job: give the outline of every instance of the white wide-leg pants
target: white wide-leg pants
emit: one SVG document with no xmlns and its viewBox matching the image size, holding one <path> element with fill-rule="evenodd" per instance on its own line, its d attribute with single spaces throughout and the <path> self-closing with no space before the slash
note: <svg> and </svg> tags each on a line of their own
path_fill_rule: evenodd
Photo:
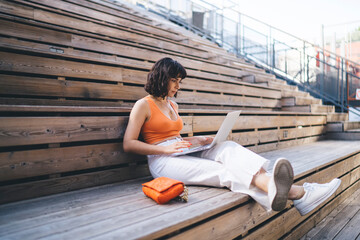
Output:
<svg viewBox="0 0 360 240">
<path fill-rule="evenodd" d="M 260 204 L 267 210 L 271 209 L 267 193 L 257 188 L 251 184 L 254 175 L 262 168 L 266 169 L 269 161 L 253 152 L 232 141 L 226 141 L 210 149 L 187 155 L 178 156 L 162 155 L 148 155 L 148 161 L 151 174 L 155 178 L 163 176 L 175 179 L 183 182 L 187 185 L 202 185 L 218 187 L 227 187 L 232 191 L 247 194 Z M 161 143 L 158 145 L 169 145 L 181 139 L 172 139 Z"/>
</svg>

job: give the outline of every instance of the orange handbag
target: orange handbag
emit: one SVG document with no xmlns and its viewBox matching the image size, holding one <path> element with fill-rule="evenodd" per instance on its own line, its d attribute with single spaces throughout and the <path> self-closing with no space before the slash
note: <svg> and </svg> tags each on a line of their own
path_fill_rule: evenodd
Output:
<svg viewBox="0 0 360 240">
<path fill-rule="evenodd" d="M 175 180 L 170 178 L 164 177 L 159 177 L 143 184 L 142 183 L 143 188 L 142 189 L 145 195 L 151 198 L 159 204 L 164 204 L 177 197 L 183 201 L 187 202 L 188 199 L 187 194 L 187 188 L 185 187 L 183 182 Z M 179 195 L 183 193 L 184 191 L 184 193 L 183 197 Z"/>
</svg>

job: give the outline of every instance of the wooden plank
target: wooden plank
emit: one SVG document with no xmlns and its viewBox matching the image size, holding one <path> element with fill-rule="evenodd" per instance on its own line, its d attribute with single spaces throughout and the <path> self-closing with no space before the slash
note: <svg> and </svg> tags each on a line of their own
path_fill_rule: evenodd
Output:
<svg viewBox="0 0 360 240">
<path fill-rule="evenodd" d="M 179 104 L 179 106 L 182 110 L 187 111 L 194 111 L 194 109 L 198 109 L 200 108 L 204 110 L 208 110 L 206 109 L 213 110 L 218 110 L 221 108 L 224 112 L 227 111 L 227 112 L 239 110 L 250 111 L 254 112 L 252 113 L 258 112 L 262 112 L 271 113 L 276 111 L 280 109 L 276 108 L 262 107 L 253 106 L 255 107 L 243 106 L 234 106 L 222 105 L 218 106 L 214 105 L 194 104 Z"/>
<path fill-rule="evenodd" d="M 43 196 L 90 187 L 122 181 L 151 175 L 150 174 L 147 165 L 136 165 L 131 167 L 123 168 L 113 169 L 69 176 L 38 181 L 11 185 L 0 186 L 0 195 L 5 197 L 0 198 L 0 204 Z"/>
<path fill-rule="evenodd" d="M 282 97 L 290 97 L 297 96 L 308 97 L 311 95 L 308 92 L 298 91 L 283 89 L 282 91 L 281 89 L 282 95 Z"/>
<path fill-rule="evenodd" d="M 58 202 L 54 202 L 51 206 L 57 210 L 52 212 L 36 204 L 38 211 L 32 214 L 31 217 L 23 218 L 16 221 L 12 221 L 13 224 L 9 224 L 4 221 L 4 224 L 0 226 L 0 229 L 4 236 L 10 237 L 12 235 L 18 237 L 28 234 L 34 237 L 34 232 L 44 229 L 44 225 L 54 225 L 59 224 L 60 229 L 68 220 L 77 219 L 78 221 L 75 225 L 83 223 L 82 219 L 90 215 L 94 216 L 92 220 L 98 220 L 115 215 L 133 212 L 141 205 L 140 209 L 153 205 L 153 203 L 150 199 L 146 198 L 141 190 L 141 182 L 136 181 L 137 184 L 131 188 L 127 188 L 128 192 L 123 188 L 119 189 L 121 194 L 114 195 L 110 192 L 113 197 L 108 196 L 99 200 L 95 201 L 92 199 L 94 194 L 91 195 L 87 194 L 84 196 L 89 196 L 92 201 L 91 203 L 84 201 L 84 197 L 78 199 L 73 203 L 68 201 L 63 204 L 59 204 Z M 191 187 L 191 196 L 195 197 L 201 193 L 201 191 L 206 191 L 206 188 L 196 187 Z M 47 229 L 40 233 L 35 233 L 37 237 L 48 234 L 50 232 L 48 226 Z M 15 214 L 19 212 L 19 210 L 15 210 Z M 23 208 L 25 206 L 21 205 L 19 207 Z M 63 209 L 58 207 L 63 205 Z M 95 216 L 99 214 L 103 216 Z M 43 213 L 42 215 L 38 212 Z M 55 233 L 56 229 L 53 230 Z"/>
<path fill-rule="evenodd" d="M 360 225 L 360 212 L 359 210 L 356 214 L 341 231 L 334 239 L 334 240 L 349 239 L 354 239 L 360 236 L 360 231 L 358 226 Z"/>
<path fill-rule="evenodd" d="M 287 130 L 289 133 L 284 137 L 284 129 L 276 130 L 261 130 L 250 132 L 232 133 L 229 137 L 234 141 L 239 143 L 242 145 L 250 145 L 254 144 L 271 142 L 288 139 L 293 139 L 301 137 L 306 137 L 310 136 L 319 135 L 324 132 L 324 126 L 318 126 L 316 127 L 308 127 L 300 129 L 296 128 Z"/>
<path fill-rule="evenodd" d="M 310 97 L 293 96 L 291 97 L 282 98 L 282 106 L 294 106 L 301 105 L 299 106 L 314 104 L 321 104 L 321 100 Z"/>
<path fill-rule="evenodd" d="M 0 94 L 30 95 L 41 96 L 64 97 L 82 98 L 103 99 L 130 100 L 137 100 L 147 95 L 142 86 L 137 87 L 133 86 L 124 86 L 103 83 L 83 82 L 67 80 L 63 80 L 44 78 L 28 77 L 8 75 L 0 75 L 2 80 L 0 83 Z M 175 99 L 180 103 L 201 103 L 245 105 L 253 102 L 252 106 L 256 105 L 267 107 L 279 107 L 279 101 L 271 99 L 248 98 L 244 97 L 226 96 L 215 94 L 206 94 L 200 93 L 194 94 L 198 99 L 189 97 L 190 94 L 186 92 L 181 92 L 178 99 Z M 197 89 L 203 89 L 200 87 L 195 87 L 201 84 L 201 82 L 197 83 L 195 79 L 191 85 Z M 217 88 L 217 91 L 223 91 L 221 82 Z M 189 86 L 181 87 L 185 89 L 189 89 Z M 234 85 L 234 92 L 236 92 L 236 85 Z M 127 82 L 136 82 L 129 79 Z M 190 81 L 190 79 L 186 79 L 185 82 Z M 259 93 L 261 93 L 261 89 L 259 89 Z M 255 90 L 253 95 L 256 95 Z M 240 101 L 242 103 L 236 103 Z"/>
<path fill-rule="evenodd" d="M 39 144 L 57 143 L 79 141 L 85 141 L 107 139 L 119 139 L 123 137 L 127 125 L 128 117 L 119 116 L 93 117 L 88 116 L 86 117 L 0 117 L 2 124 L 0 128 L 0 146 L 13 146 Z M 184 128 L 180 133 L 190 133 L 192 120 L 191 117 L 183 117 Z"/>
<path fill-rule="evenodd" d="M 126 226 L 132 223 L 136 223 L 140 219 L 146 219 L 150 216 L 154 216 L 166 214 L 170 212 L 173 212 L 178 209 L 189 208 L 193 208 L 200 205 L 206 200 L 217 199 L 221 198 L 224 199 L 223 195 L 227 196 L 228 199 L 231 194 L 228 190 L 226 193 L 217 189 L 209 189 L 207 190 L 198 192 L 193 194 L 188 203 L 177 203 L 173 202 L 166 205 L 157 205 L 151 200 L 142 195 L 140 202 L 132 204 L 128 201 L 128 210 L 120 205 L 115 208 L 110 208 L 103 211 L 90 211 L 76 215 L 71 218 L 63 218 L 62 221 L 57 221 L 45 225 L 45 228 L 31 229 L 15 234 L 18 235 L 22 234 L 37 238 L 45 236 L 50 239 L 55 238 L 63 238 L 70 235 L 88 238 L 91 236 L 100 234 L 112 230 L 112 228 L 118 229 Z M 139 215 L 139 212 L 143 212 L 144 214 Z M 95 228 L 92 226 L 98 226 Z"/>
<path fill-rule="evenodd" d="M 35 112 L 71 112 L 94 113 L 128 113 L 131 111 L 131 107 L 125 107 L 117 106 L 119 107 L 99 106 L 58 106 L 52 105 L 52 104 L 48 102 L 44 104 L 47 104 L 47 106 L 35 105 L 27 105 L 1 104 L 1 98 L 0 101 L 0 112 L 30 112 L 34 113 Z M 22 101 L 22 103 L 26 102 L 27 99 L 23 99 L 26 101 Z"/>
<path fill-rule="evenodd" d="M 17 54 L 4 52 L 0 52 L 0 60 L 2 63 L 0 66 L 0 70 L 4 71 L 13 72 L 17 72 L 48 75 L 57 76 L 89 79 L 102 80 L 114 81 L 115 82 L 121 81 L 121 68 L 117 67 L 104 66 L 79 62 L 56 59 L 52 59 L 40 57 L 23 55 L 24 54 Z"/>
<path fill-rule="evenodd" d="M 111 84 L 64 80 L 44 78 L 28 77 L 5 75 L 0 75 L 1 79 L 0 86 L 0 94 L 10 95 L 11 94 L 23 96 L 23 95 L 44 96 L 78 98 L 104 99 L 123 100 L 137 100 L 146 96 L 147 94 L 142 86 L 131 86 Z"/>
<path fill-rule="evenodd" d="M 74 171 L 87 169 L 131 163 L 135 163 L 141 161 L 146 162 L 146 157 L 133 154 L 124 153 L 122 146 L 122 143 L 112 143 L 110 144 L 105 144 L 58 148 L 45 149 L 21 151 L 5 152 L 0 152 L 0 181 L 5 181 L 24 178 L 44 175 L 57 173 Z"/>
<path fill-rule="evenodd" d="M 152 46 L 157 46 L 157 47 L 191 55 L 195 52 L 196 56 L 204 54 L 203 50 L 198 51 L 194 48 L 176 42 L 164 41 L 158 41 L 164 38 L 152 35 L 148 35 L 147 33 L 136 31 L 132 31 L 128 28 L 120 28 L 102 21 L 97 21 L 93 19 L 81 16 L 77 14 L 73 14 L 65 12 L 57 12 L 56 10 L 48 8 L 37 5 L 32 8 L 33 14 L 33 19 L 42 22 L 67 27 L 78 30 L 88 32 L 109 36 L 132 42 L 136 42 Z M 29 5 L 35 5 L 25 1 L 17 0 L 18 4 L 11 2 L 11 6 L 15 8 L 24 4 Z M 11 14 L 18 15 L 18 11 L 15 11 Z M 2 2 L 3 5 L 7 6 L 8 2 Z"/>
<path fill-rule="evenodd" d="M 227 93 L 239 95 L 254 96 L 259 96 L 274 99 L 281 99 L 281 91 L 271 89 L 248 85 L 244 85 L 239 82 L 233 84 L 220 82 L 209 81 L 193 78 L 187 78 L 183 80 L 181 85 L 181 89 L 190 89 L 203 91 L 216 92 Z"/>
<path fill-rule="evenodd" d="M 105 117 L 25 117 L 2 117 L 1 120 L 2 123 L 0 133 L 0 146 L 13 146 L 33 144 L 55 143 L 79 141 L 85 141 L 105 139 L 116 139 L 121 138 L 124 134 L 128 118 L 129 117 L 117 117 L 107 116 Z"/>
<path fill-rule="evenodd" d="M 1 233 L 8 227 L 10 222 L 15 223 L 37 217 L 64 211 L 71 211 L 72 208 L 80 208 L 84 206 L 91 205 L 133 194 L 142 193 L 141 184 L 152 179 L 152 177 L 146 177 L 119 183 L 120 182 L 95 187 L 87 188 L 75 191 L 71 191 L 59 194 L 55 197 L 52 195 L 39 198 L 34 198 L 26 201 L 25 205 L 23 201 L 5 204 L 0 205 L 0 220 Z"/>
<path fill-rule="evenodd" d="M 10 98 L 2 97 L 0 100 L 0 112 L 88 112 L 89 114 L 97 112 L 116 113 L 130 113 L 133 103 L 131 102 L 124 103 L 114 102 L 92 101 L 80 101 L 73 102 L 70 100 L 63 101 L 51 99 L 42 99 Z M 214 109 L 201 107 L 201 110 L 199 107 L 187 108 L 183 108 L 184 105 L 179 104 L 180 108 L 178 112 L 184 116 L 190 114 L 213 114 L 217 115 L 222 114 L 226 114 L 231 111 L 225 107 Z M 247 108 L 241 112 L 247 115 L 257 116 L 260 115 L 287 115 L 285 116 L 294 115 L 299 115 L 299 113 L 291 113 L 291 114 L 274 111 L 266 111 L 266 109 L 262 109 L 252 110 Z M 310 114 L 310 116 L 316 116 L 316 114 Z M 23 105 L 25 101 L 27 105 Z M 239 110 L 239 107 L 235 108 Z M 43 106 L 45 104 L 48 106 Z"/>
<path fill-rule="evenodd" d="M 314 236 L 315 239 L 333 239 L 336 237 L 339 239 L 355 239 L 355 238 L 360 232 L 359 228 L 355 231 L 354 226 L 350 227 L 349 228 L 353 230 L 349 232 L 345 232 L 346 230 L 346 225 L 349 224 L 351 225 L 351 221 L 354 220 L 354 222 L 359 221 L 360 217 L 356 218 L 357 213 L 360 216 L 360 205 L 356 203 L 353 204 L 349 205 L 346 207 L 331 221 Z M 349 236 L 346 238 L 339 238 L 339 237 L 340 232 L 344 236 Z M 351 235 L 353 235 L 353 237 L 351 238 L 347 238 Z"/>
<path fill-rule="evenodd" d="M 267 143 L 259 145 L 247 147 L 251 150 L 257 153 L 261 153 L 271 151 L 278 150 L 291 147 L 295 147 L 301 145 L 315 143 L 315 142 L 324 140 L 325 139 L 321 136 L 309 136 L 309 137 L 298 139 L 294 139 L 272 143 Z"/>
<path fill-rule="evenodd" d="M 275 99 L 269 99 L 250 97 L 227 95 L 213 94 L 209 93 L 195 92 L 182 91 L 178 92 L 177 103 L 195 103 L 200 104 L 221 105 L 246 106 L 250 106 L 254 107 L 255 106 L 262 107 L 277 108 L 281 106 L 280 100 Z"/>
<path fill-rule="evenodd" d="M 2 12 L 6 12 L 8 14 L 16 15 L 27 18 L 32 19 L 34 18 L 34 13 L 33 8 L 28 6 L 20 5 L 10 2 L 2 0 L 0 2 L 0 8 Z"/>
<path fill-rule="evenodd" d="M 2 35 L 6 36 L 19 38 L 39 41 L 42 42 L 51 42 L 66 46 L 71 46 L 72 42 L 72 35 L 69 33 L 48 29 L 41 27 L 29 25 L 22 24 L 11 20 L 0 19 L 1 28 L 0 31 Z M 10 7 L 8 6 L 3 6 L 3 2 L 0 1 L 0 6 L 5 7 Z M 12 10 L 15 11 L 15 9 Z"/>
<path fill-rule="evenodd" d="M 348 121 L 349 119 L 349 114 L 347 113 L 328 113 L 327 116 L 327 122 L 331 122 Z"/>
<path fill-rule="evenodd" d="M 324 168 L 330 164 L 336 163 L 344 158 L 351 158 L 353 162 L 359 161 L 360 146 L 359 141 L 350 142 L 348 141 L 331 141 L 327 140 L 313 143 L 266 152 L 259 154 L 265 158 L 275 160 L 277 156 L 281 156 L 286 158 L 293 164 L 294 170 L 295 175 L 301 177 L 315 173 L 320 170 Z M 308 156 L 314 156 L 314 153 L 318 153 L 318 157 L 314 158 Z"/>
<path fill-rule="evenodd" d="M 309 217 L 302 223 L 296 226 L 291 233 L 287 235 L 284 239 L 290 240 L 293 239 L 299 239 L 312 228 L 324 218 L 330 214 L 337 206 L 348 199 L 348 197 L 352 195 L 355 191 L 359 189 L 360 185 L 359 181 L 347 189 L 339 196 L 338 196 L 332 201 L 328 204 L 319 212 Z M 344 178 L 343 181 L 344 183 Z"/>
<path fill-rule="evenodd" d="M 47 6 L 51 8 L 59 9 L 63 11 L 74 13 L 80 16 L 94 19 L 111 23 L 115 25 L 133 29 L 170 39 L 178 41 L 184 38 L 180 36 L 171 32 L 166 31 L 161 28 L 157 28 L 145 22 L 139 22 L 122 18 L 121 19 L 121 15 L 115 14 L 110 14 L 104 11 L 100 11 L 99 5 L 95 6 L 88 1 L 79 0 L 73 1 L 70 0 L 66 2 L 56 1 L 43 0 L 39 1 L 33 0 L 33 2 L 40 3 Z"/>
<path fill-rule="evenodd" d="M 42 109 L 54 106 L 54 109 L 49 112 L 61 112 L 63 107 L 63 112 L 67 112 L 67 109 L 72 110 L 72 112 L 76 112 L 76 107 L 79 107 L 79 112 L 86 112 L 86 109 L 89 109 L 89 115 L 94 115 L 90 112 L 111 112 L 120 113 L 125 111 L 121 109 L 131 108 L 134 105 L 135 101 L 109 101 L 81 99 L 77 100 L 62 98 L 55 99 L 43 98 L 34 96 L 31 98 L 22 98 L 19 96 L 14 97 L 0 97 L 0 106 L 24 106 L 25 104 L 30 112 L 41 112 Z M 41 107 L 38 110 L 30 108 L 33 108 L 37 106 Z M 104 107 L 103 111 L 101 111 L 101 107 Z M 11 111 L 16 111 L 16 107 L 15 108 Z M 116 109 L 119 109 L 119 112 L 116 112 Z"/>
<path fill-rule="evenodd" d="M 106 7 L 106 12 L 112 13 L 131 20 L 135 20 L 141 23 L 147 23 L 151 24 L 156 25 L 156 22 L 155 22 L 145 14 L 140 14 L 139 12 L 135 11 L 131 8 L 127 7 L 123 4 L 121 4 L 118 2 L 113 2 L 98 0 L 90 0 L 89 2 L 96 4 L 96 8 L 100 6 L 101 7 Z"/>
<path fill-rule="evenodd" d="M 241 115 L 235 124 L 233 130 L 261 128 L 287 127 L 298 126 L 317 125 L 326 124 L 326 116 L 316 117 L 296 116 L 259 116 L 255 118 L 252 116 Z M 217 131 L 221 124 L 224 118 L 223 116 L 211 116 L 211 122 L 209 116 L 194 116 L 193 127 L 194 132 L 209 131 Z"/>
<path fill-rule="evenodd" d="M 156 213 L 157 218 L 153 217 L 152 218 L 146 217 L 141 223 L 141 227 L 142 231 L 138 231 L 139 223 L 139 214 L 136 215 L 134 220 L 128 216 L 120 216 L 115 219 L 110 219 L 106 222 L 102 223 L 105 229 L 101 228 L 100 232 L 96 231 L 90 232 L 85 229 L 75 229 L 68 234 L 79 234 L 86 237 L 94 236 L 97 239 L 114 237 L 124 239 L 145 237 L 151 239 L 153 239 L 164 235 L 164 233 L 173 231 L 182 227 L 181 226 L 187 225 L 190 223 L 184 221 L 184 217 L 191 214 L 192 215 L 197 214 L 199 218 L 203 218 L 220 210 L 218 203 L 222 202 L 222 205 L 233 205 L 234 201 L 240 203 L 244 200 L 244 196 L 241 194 L 236 194 L 226 190 L 226 192 L 219 195 L 219 189 L 209 189 L 209 191 L 214 191 L 218 194 L 215 196 L 209 192 L 201 192 L 207 195 L 204 200 L 197 198 L 193 204 L 189 204 L 190 201 L 178 211 L 164 211 L 164 208 L 160 209 L 160 212 Z M 132 221 L 136 220 L 136 224 L 128 224 L 125 226 L 118 226 L 117 220 L 124 217 Z M 174 222 L 178 222 L 178 226 L 174 226 Z M 148 224 L 151 220 L 155 224 Z M 104 235 L 100 233 L 105 232 Z"/>
<path fill-rule="evenodd" d="M 264 210 L 259 204 L 254 201 L 249 201 L 244 205 L 240 206 L 214 218 L 204 222 L 202 224 L 191 227 L 185 231 L 181 233 L 171 237 L 172 240 L 179 239 L 233 239 L 239 236 L 242 232 L 245 233 L 250 229 L 264 221 L 264 220 L 268 218 L 276 215 L 274 213 L 264 214 Z"/>
</svg>

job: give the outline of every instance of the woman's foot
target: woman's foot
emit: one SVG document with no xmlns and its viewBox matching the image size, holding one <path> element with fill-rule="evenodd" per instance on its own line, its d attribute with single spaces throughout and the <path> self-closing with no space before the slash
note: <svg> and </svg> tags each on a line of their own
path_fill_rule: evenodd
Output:
<svg viewBox="0 0 360 240">
<path fill-rule="evenodd" d="M 305 193 L 303 197 L 301 199 L 297 200 L 293 200 L 295 206 L 302 216 L 305 215 L 310 212 L 317 207 L 332 195 L 337 189 L 340 185 L 341 184 L 341 180 L 336 178 L 331 181 L 331 182 L 323 184 L 313 183 L 304 183 L 303 188 L 304 186 Z"/>
<path fill-rule="evenodd" d="M 268 189 L 268 195 L 270 203 L 272 210 L 276 211 L 280 211 L 284 209 L 286 205 L 288 198 L 289 191 L 293 183 L 293 179 L 294 175 L 292 167 L 289 161 L 283 158 L 276 159 L 274 166 L 272 176 L 269 182 Z"/>
</svg>

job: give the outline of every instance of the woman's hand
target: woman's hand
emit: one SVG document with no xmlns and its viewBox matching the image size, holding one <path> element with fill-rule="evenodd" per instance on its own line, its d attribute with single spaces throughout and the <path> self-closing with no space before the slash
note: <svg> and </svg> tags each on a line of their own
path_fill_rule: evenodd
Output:
<svg viewBox="0 0 360 240">
<path fill-rule="evenodd" d="M 167 146 L 163 146 L 164 152 L 164 154 L 171 154 L 181 152 L 183 148 L 187 148 L 191 146 L 192 144 L 190 142 L 186 141 L 179 141 Z"/>
<path fill-rule="evenodd" d="M 183 139 L 192 143 L 192 145 L 197 146 L 205 145 L 210 144 L 211 144 L 214 139 L 214 137 L 208 136 L 196 136 L 192 137 L 186 137 Z"/>
<path fill-rule="evenodd" d="M 213 142 L 214 138 L 215 137 L 205 136 L 200 138 L 202 138 L 202 145 L 212 144 L 211 143 Z"/>
</svg>

